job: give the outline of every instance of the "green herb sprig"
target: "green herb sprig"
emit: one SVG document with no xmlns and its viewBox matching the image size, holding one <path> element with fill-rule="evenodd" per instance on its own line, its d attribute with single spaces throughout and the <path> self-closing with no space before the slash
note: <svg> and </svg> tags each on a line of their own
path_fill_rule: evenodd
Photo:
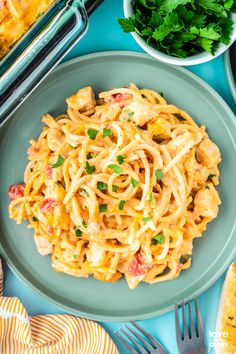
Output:
<svg viewBox="0 0 236 354">
<path fill-rule="evenodd" d="M 230 42 L 233 25 L 231 14 L 236 12 L 236 4 L 235 0 L 160 0 L 134 0 L 131 2 L 134 14 L 132 18 L 118 19 L 119 24 L 124 32 L 135 32 L 143 38 L 147 44 L 156 49 L 169 55 L 180 58 L 184 58 L 206 51 L 213 55 L 215 54 L 221 42 L 227 46 Z"/>
</svg>

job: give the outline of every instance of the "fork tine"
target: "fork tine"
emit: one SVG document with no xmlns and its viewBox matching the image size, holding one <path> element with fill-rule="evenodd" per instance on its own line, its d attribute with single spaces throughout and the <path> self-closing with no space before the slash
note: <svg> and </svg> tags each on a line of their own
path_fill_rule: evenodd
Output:
<svg viewBox="0 0 236 354">
<path fill-rule="evenodd" d="M 191 338 L 195 338 L 196 336 L 196 330 L 193 317 L 191 305 L 191 300 L 189 300 L 188 303 L 189 314 L 190 322 L 190 332 Z"/>
<path fill-rule="evenodd" d="M 205 339 L 202 323 L 200 312 L 198 304 L 197 299 L 194 299 L 195 305 L 196 316 L 197 322 L 197 333 L 198 331 L 197 336 L 199 337 L 203 337 L 204 339 L 205 341 Z"/>
<path fill-rule="evenodd" d="M 144 338 L 131 328 L 129 326 L 125 325 L 125 326 L 133 335 L 137 337 L 142 344 L 150 351 L 154 349 Z"/>
<path fill-rule="evenodd" d="M 168 353 L 165 349 L 159 342 L 159 341 L 155 340 L 157 339 L 155 338 L 147 332 L 135 322 L 133 321 L 131 321 L 131 324 L 139 330 L 145 337 L 149 339 L 149 340 L 153 345 L 153 346 L 160 351 L 160 354 L 168 354 Z"/>
<path fill-rule="evenodd" d="M 182 341 L 182 336 L 180 328 L 179 310 L 179 306 L 177 302 L 175 304 L 175 323 L 176 333 L 176 337 L 177 341 Z"/>
<path fill-rule="evenodd" d="M 123 334 L 125 334 L 128 338 L 134 345 L 135 346 L 137 347 L 141 354 L 145 354 L 149 353 L 134 339 L 127 331 L 123 331 L 125 330 L 121 328 L 120 330 L 121 330 Z"/>
<path fill-rule="evenodd" d="M 189 337 L 188 328 L 186 318 L 186 314 L 185 305 L 184 301 L 181 302 L 182 310 L 183 326 L 184 330 L 183 339 L 185 339 Z"/>
<path fill-rule="evenodd" d="M 139 354 L 124 338 L 117 332 L 115 332 L 115 335 L 121 340 L 125 347 L 129 350 L 131 354 Z"/>
</svg>

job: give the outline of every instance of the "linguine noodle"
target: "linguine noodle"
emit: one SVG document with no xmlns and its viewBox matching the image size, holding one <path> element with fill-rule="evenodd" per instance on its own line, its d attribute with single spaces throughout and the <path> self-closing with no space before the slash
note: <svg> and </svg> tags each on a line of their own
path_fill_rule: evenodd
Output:
<svg viewBox="0 0 236 354">
<path fill-rule="evenodd" d="M 193 239 L 202 235 L 208 222 L 217 216 L 220 199 L 214 186 L 218 184 L 219 172 L 217 166 L 220 161 L 220 153 L 216 145 L 209 139 L 204 126 L 199 127 L 187 113 L 171 104 L 167 104 L 164 98 L 155 91 L 144 89 L 140 90 L 133 83 L 127 88 L 119 88 L 100 93 L 96 101 L 91 87 L 82 88 L 74 95 L 67 99 L 68 108 L 67 113 L 54 118 L 49 114 L 45 114 L 42 121 L 45 125 L 38 139 L 30 141 L 31 146 L 28 150 L 29 162 L 25 170 L 24 178 L 25 184 L 10 186 L 9 193 L 12 200 L 9 207 L 10 216 L 19 224 L 24 220 L 28 220 L 30 228 L 34 228 L 34 239 L 39 252 L 43 255 L 52 254 L 52 268 L 57 271 L 80 277 L 86 277 L 91 274 L 97 279 L 110 282 L 118 280 L 124 274 L 130 288 L 135 288 L 141 280 L 151 284 L 176 278 L 182 270 L 190 267 L 193 244 Z"/>
</svg>

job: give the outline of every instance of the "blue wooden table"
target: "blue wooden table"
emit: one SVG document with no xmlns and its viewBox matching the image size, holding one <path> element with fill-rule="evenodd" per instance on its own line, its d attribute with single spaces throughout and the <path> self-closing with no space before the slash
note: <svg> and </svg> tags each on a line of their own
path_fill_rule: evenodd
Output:
<svg viewBox="0 0 236 354">
<path fill-rule="evenodd" d="M 90 18 L 90 25 L 89 30 L 86 35 L 67 56 L 66 60 L 85 54 L 99 51 L 116 50 L 142 51 L 133 39 L 131 35 L 123 33 L 120 29 L 116 19 L 123 16 L 122 0 L 105 0 L 104 2 Z M 33 292 L 14 275 L 5 264 L 5 296 L 17 296 L 25 306 L 30 315 L 53 313 L 61 313 L 60 308 L 57 308 Z M 225 100 L 236 114 L 236 106 L 231 97 L 227 84 L 224 67 L 224 57 L 222 56 L 208 63 L 188 68 L 211 85 Z M 214 353 L 213 346 L 213 338 L 218 305 L 219 297 L 224 276 L 222 276 L 211 288 L 199 297 L 199 301 L 203 322 L 208 344 L 208 353 Z M 171 354 L 176 354 L 178 353 L 175 341 L 174 313 L 173 312 L 148 320 L 140 322 L 143 327 L 160 340 Z M 116 343 L 121 354 L 128 354 L 124 347 L 114 336 L 114 330 L 118 329 L 123 324 L 119 323 L 101 323 L 110 334 Z M 93 354 L 101 354 L 99 353 L 90 353 Z"/>
</svg>

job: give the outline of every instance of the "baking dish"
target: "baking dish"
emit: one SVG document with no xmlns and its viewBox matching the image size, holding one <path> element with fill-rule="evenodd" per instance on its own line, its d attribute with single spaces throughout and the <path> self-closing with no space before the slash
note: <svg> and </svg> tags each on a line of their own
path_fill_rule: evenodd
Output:
<svg viewBox="0 0 236 354">
<path fill-rule="evenodd" d="M 74 0 L 56 0 L 49 9 L 29 30 L 0 62 L 0 125 L 14 113 L 17 108 L 24 102 L 27 97 L 59 62 L 66 54 L 85 34 L 88 27 L 88 14 L 100 4 L 103 0 L 90 0 L 86 1 Z"/>
</svg>

